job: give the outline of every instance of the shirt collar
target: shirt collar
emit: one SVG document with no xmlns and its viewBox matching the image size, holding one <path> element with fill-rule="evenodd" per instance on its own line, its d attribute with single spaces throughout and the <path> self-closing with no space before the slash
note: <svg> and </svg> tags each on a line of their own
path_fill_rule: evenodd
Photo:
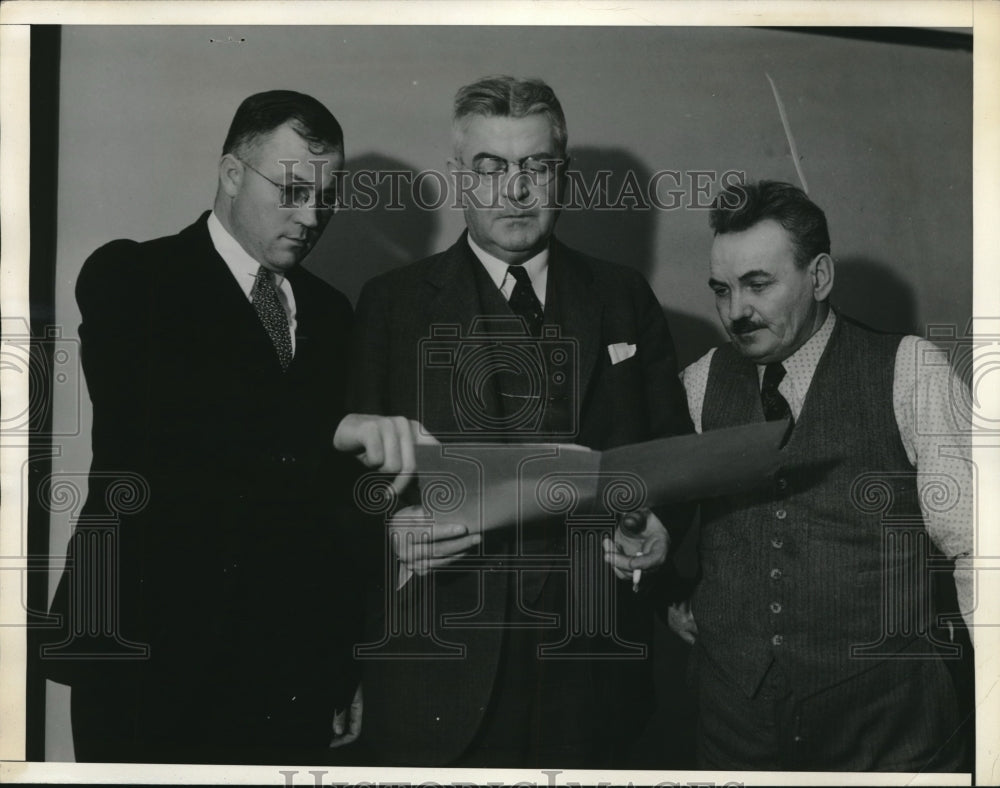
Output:
<svg viewBox="0 0 1000 788">
<path fill-rule="evenodd" d="M 779 386 L 779 390 L 790 387 L 797 402 L 802 403 L 808 390 L 820 358 L 830 339 L 837 319 L 833 309 L 829 309 L 827 316 L 822 326 L 794 353 L 782 362 L 787 373 Z M 758 380 L 762 381 L 766 365 L 758 365 Z"/>
<path fill-rule="evenodd" d="M 470 248 L 486 269 L 491 279 L 500 290 L 508 273 L 509 264 L 492 255 L 481 248 L 469 234 L 467 238 Z M 535 283 L 539 276 L 547 271 L 549 248 L 547 244 L 543 250 L 522 264 L 532 282 Z"/>
<path fill-rule="evenodd" d="M 260 265 L 240 244 L 221 223 L 213 210 L 207 219 L 207 226 L 213 245 L 236 279 L 245 294 L 249 299 Z M 284 278 L 282 274 L 275 273 L 275 287 L 281 288 Z"/>
</svg>

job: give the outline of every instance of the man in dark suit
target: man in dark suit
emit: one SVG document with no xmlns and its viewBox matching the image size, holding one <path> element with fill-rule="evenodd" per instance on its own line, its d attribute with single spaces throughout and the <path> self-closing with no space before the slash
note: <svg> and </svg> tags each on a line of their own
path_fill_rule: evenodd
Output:
<svg viewBox="0 0 1000 788">
<path fill-rule="evenodd" d="M 847 318 L 829 306 L 835 269 L 824 212 L 799 189 L 783 182 L 734 185 L 720 195 L 710 216 L 714 233 L 709 280 L 721 320 L 732 341 L 709 352 L 682 373 L 692 417 L 698 432 L 766 420 L 791 419 L 792 425 L 772 490 L 713 500 L 702 507 L 700 556 L 702 576 L 685 619 L 682 608 L 673 609 L 673 624 L 694 644 L 699 705 L 699 764 L 704 768 L 731 770 L 966 771 L 971 714 L 966 669 L 971 668 L 972 555 L 972 466 L 969 456 L 969 426 L 954 405 L 962 387 L 937 349 L 915 337 L 878 333 Z M 965 634 L 960 609 L 970 627 Z"/>
<path fill-rule="evenodd" d="M 455 101 L 453 173 L 464 207 L 467 229 L 450 249 L 374 279 L 365 286 L 357 306 L 352 408 L 422 418 L 427 431 L 444 440 L 474 442 L 557 441 L 602 449 L 691 430 L 683 395 L 675 375 L 675 353 L 662 309 L 642 276 L 632 269 L 588 257 L 552 238 L 566 161 L 566 123 L 556 95 L 541 81 L 497 76 L 461 88 Z M 365 741 L 385 763 L 505 767 L 554 766 L 603 767 L 618 765 L 631 737 L 641 732 L 653 696 L 648 653 L 628 659 L 569 658 L 551 647 L 571 635 L 567 604 L 612 577 L 598 550 L 597 571 L 581 586 L 569 586 L 568 572 L 555 569 L 566 556 L 581 559 L 563 520 L 519 524 L 519 528 L 486 532 L 434 524 L 409 544 L 402 521 L 421 515 L 416 506 L 400 512 L 391 529 L 395 557 L 378 576 L 384 584 L 371 598 L 382 606 L 373 611 L 365 670 L 366 710 Z M 607 560 L 622 578 L 636 568 L 652 569 L 664 561 L 670 536 L 660 518 L 651 514 L 641 537 L 606 539 Z M 647 595 L 632 593 L 631 583 L 618 584 L 613 626 L 623 640 L 648 644 L 651 624 Z M 408 612 L 431 604 L 430 652 L 418 653 L 412 639 L 384 637 Z M 453 341 L 454 370 L 423 354 L 424 340 Z M 535 379 L 519 363 L 530 356 L 542 364 Z M 477 568 L 461 569 L 471 559 Z"/>
<path fill-rule="evenodd" d="M 71 712 L 77 760 L 178 762 L 272 762 L 325 759 L 331 739 L 344 744 L 357 736 L 360 719 L 358 680 L 350 652 L 359 625 L 358 588 L 336 510 L 346 504 L 359 466 L 350 453 L 390 473 L 413 468 L 412 428 L 406 420 L 345 415 L 342 347 L 350 333 L 352 312 L 346 297 L 299 266 L 333 214 L 335 174 L 343 165 L 343 136 L 338 120 L 314 98 L 290 91 L 272 91 L 248 97 L 238 108 L 223 148 L 214 208 L 178 234 L 143 243 L 118 239 L 89 257 L 77 281 L 83 364 L 93 406 L 93 454 L 88 497 L 69 548 L 68 561 L 52 608 L 65 626 L 42 651 L 50 676 L 72 685 Z"/>
</svg>

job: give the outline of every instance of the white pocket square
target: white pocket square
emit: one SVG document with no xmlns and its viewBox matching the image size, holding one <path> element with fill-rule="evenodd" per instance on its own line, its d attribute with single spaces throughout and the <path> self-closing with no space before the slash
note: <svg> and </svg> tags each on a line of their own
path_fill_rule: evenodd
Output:
<svg viewBox="0 0 1000 788">
<path fill-rule="evenodd" d="M 612 343 L 607 348 L 612 364 L 614 365 L 626 360 L 635 355 L 637 349 L 635 344 L 623 343 Z"/>
</svg>

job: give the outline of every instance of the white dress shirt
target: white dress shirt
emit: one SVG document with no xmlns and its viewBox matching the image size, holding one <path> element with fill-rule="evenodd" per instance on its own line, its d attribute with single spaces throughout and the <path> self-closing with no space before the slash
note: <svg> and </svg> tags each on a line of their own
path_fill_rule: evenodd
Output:
<svg viewBox="0 0 1000 788">
<path fill-rule="evenodd" d="M 960 608 L 972 634 L 972 612 L 974 605 L 974 576 L 971 564 L 974 552 L 973 519 L 973 487 L 970 441 L 971 427 L 954 408 L 955 394 L 964 386 L 947 363 L 925 363 L 924 353 L 936 349 L 932 342 L 916 336 L 905 336 L 900 343 L 895 359 L 893 387 L 893 409 L 900 437 L 909 461 L 919 470 L 918 487 L 921 510 L 929 534 L 939 550 L 955 561 L 955 580 Z M 819 360 L 831 336 L 837 318 L 832 309 L 822 327 L 800 348 L 783 362 L 786 374 L 779 385 L 779 391 L 787 401 L 794 418 L 798 419 Z M 696 432 L 702 432 L 702 413 L 713 349 L 680 373 Z M 959 494 L 954 506 L 931 506 L 937 502 L 935 492 L 942 477 L 954 480 Z M 763 379 L 765 365 L 758 365 L 759 382 Z"/>
<path fill-rule="evenodd" d="M 226 229 L 213 211 L 206 222 L 213 245 L 228 267 L 249 301 L 251 294 L 260 265 L 239 243 Z M 296 306 L 292 287 L 283 275 L 275 273 L 274 278 L 279 301 L 282 305 L 288 317 L 293 355 L 296 347 Z"/>
<path fill-rule="evenodd" d="M 513 291 L 516 281 L 508 272 L 509 264 L 483 250 L 469 235 L 468 242 L 473 252 L 483 265 L 491 279 L 508 302 Z M 547 245 L 542 251 L 522 264 L 522 268 L 528 273 L 533 289 L 539 301 L 544 309 L 546 293 L 549 249 Z"/>
</svg>

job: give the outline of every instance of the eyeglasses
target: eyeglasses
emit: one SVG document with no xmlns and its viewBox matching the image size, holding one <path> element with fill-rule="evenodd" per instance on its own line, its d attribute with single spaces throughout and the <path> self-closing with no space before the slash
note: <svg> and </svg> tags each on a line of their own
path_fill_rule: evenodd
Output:
<svg viewBox="0 0 1000 788">
<path fill-rule="evenodd" d="M 315 183 L 300 182 L 285 184 L 274 181 L 249 163 L 236 157 L 238 161 L 278 189 L 281 208 L 289 208 L 314 207 L 318 210 L 333 210 L 336 206 L 335 200 L 327 203 L 325 190 L 317 191 Z M 336 192 L 335 186 L 331 191 Z"/>
<path fill-rule="evenodd" d="M 470 170 L 481 178 L 497 182 L 510 171 L 511 164 L 515 167 L 518 175 L 525 173 L 530 177 L 532 183 L 538 185 L 547 184 L 557 172 L 564 160 L 555 158 L 543 159 L 531 156 L 515 161 L 511 161 L 498 156 L 483 156 L 475 159 Z"/>
</svg>

